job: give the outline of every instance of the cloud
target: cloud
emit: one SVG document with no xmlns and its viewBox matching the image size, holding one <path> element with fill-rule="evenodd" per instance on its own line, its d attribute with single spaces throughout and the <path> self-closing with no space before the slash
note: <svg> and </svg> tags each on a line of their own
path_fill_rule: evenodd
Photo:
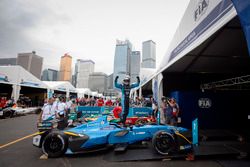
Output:
<svg viewBox="0 0 250 167">
<path fill-rule="evenodd" d="M 48 48 L 52 49 L 56 47 L 43 41 L 36 40 L 30 32 L 34 32 L 42 27 L 51 27 L 55 25 L 68 23 L 71 20 L 66 16 L 62 14 L 57 13 L 51 9 L 46 3 L 42 1 L 12 0 L 1 0 L 0 5 L 0 57 L 16 57 L 17 53 L 22 52 L 28 52 L 35 49 L 42 50 Z"/>
</svg>

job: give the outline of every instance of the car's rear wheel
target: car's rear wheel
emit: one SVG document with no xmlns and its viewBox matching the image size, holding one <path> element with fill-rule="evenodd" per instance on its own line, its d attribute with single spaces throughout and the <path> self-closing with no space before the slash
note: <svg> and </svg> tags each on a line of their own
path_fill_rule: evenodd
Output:
<svg viewBox="0 0 250 167">
<path fill-rule="evenodd" d="M 173 135 L 165 131 L 158 131 L 158 133 L 157 131 L 153 137 L 152 141 L 153 147 L 157 153 L 161 154 L 162 155 L 168 155 L 174 152 L 176 147 L 176 143 L 174 138 Z"/>
<path fill-rule="evenodd" d="M 62 156 L 66 151 L 68 146 L 68 139 L 66 135 L 60 132 L 50 132 L 44 139 L 42 145 L 42 149 L 44 153 L 48 155 L 48 157 L 49 157 L 53 158 Z"/>
</svg>

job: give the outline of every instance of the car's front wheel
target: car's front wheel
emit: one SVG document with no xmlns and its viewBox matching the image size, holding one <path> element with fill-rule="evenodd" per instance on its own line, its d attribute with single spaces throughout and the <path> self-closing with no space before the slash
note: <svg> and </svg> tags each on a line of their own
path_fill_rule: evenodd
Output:
<svg viewBox="0 0 250 167">
<path fill-rule="evenodd" d="M 168 155 L 175 151 L 176 145 L 175 139 L 174 139 L 173 135 L 165 131 L 161 131 L 163 130 L 156 132 L 153 137 L 152 142 L 153 147 L 157 153 L 161 154 L 162 155 Z"/>
<path fill-rule="evenodd" d="M 48 155 L 48 157 L 53 158 L 62 156 L 66 151 L 68 146 L 68 139 L 66 135 L 60 132 L 50 132 L 44 139 L 42 145 L 42 149 L 44 153 Z"/>
</svg>

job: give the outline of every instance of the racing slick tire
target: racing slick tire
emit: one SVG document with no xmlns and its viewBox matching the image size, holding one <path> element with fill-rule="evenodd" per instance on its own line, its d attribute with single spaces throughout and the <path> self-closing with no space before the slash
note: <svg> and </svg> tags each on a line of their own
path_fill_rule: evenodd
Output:
<svg viewBox="0 0 250 167">
<path fill-rule="evenodd" d="M 13 116 L 12 112 L 13 111 L 8 108 L 4 109 L 3 110 L 3 117 L 6 118 L 11 118 Z"/>
<path fill-rule="evenodd" d="M 152 144 L 155 151 L 159 154 L 164 155 L 168 155 L 172 153 L 176 150 L 176 143 L 174 138 L 173 135 L 165 131 L 161 130 L 157 132 L 156 132 L 153 137 L 152 140 Z"/>
<path fill-rule="evenodd" d="M 44 139 L 42 143 L 42 149 L 43 153 L 47 155 L 50 158 L 54 158 L 62 156 L 66 151 L 68 146 L 68 139 L 66 135 L 58 131 L 54 131 L 54 132 L 49 133 Z"/>
</svg>

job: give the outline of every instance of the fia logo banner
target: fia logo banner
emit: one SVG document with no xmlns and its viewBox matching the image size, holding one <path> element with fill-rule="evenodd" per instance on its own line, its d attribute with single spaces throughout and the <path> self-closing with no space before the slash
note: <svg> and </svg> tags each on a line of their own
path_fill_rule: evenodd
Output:
<svg viewBox="0 0 250 167">
<path fill-rule="evenodd" d="M 208 98 L 200 98 L 198 101 L 198 106 L 201 108 L 210 108 L 212 105 L 212 101 Z"/>
<path fill-rule="evenodd" d="M 196 8 L 194 12 L 194 20 L 197 21 L 198 21 L 201 16 L 205 13 L 207 9 L 209 4 L 209 0 L 200 0 L 197 7 Z"/>
</svg>

